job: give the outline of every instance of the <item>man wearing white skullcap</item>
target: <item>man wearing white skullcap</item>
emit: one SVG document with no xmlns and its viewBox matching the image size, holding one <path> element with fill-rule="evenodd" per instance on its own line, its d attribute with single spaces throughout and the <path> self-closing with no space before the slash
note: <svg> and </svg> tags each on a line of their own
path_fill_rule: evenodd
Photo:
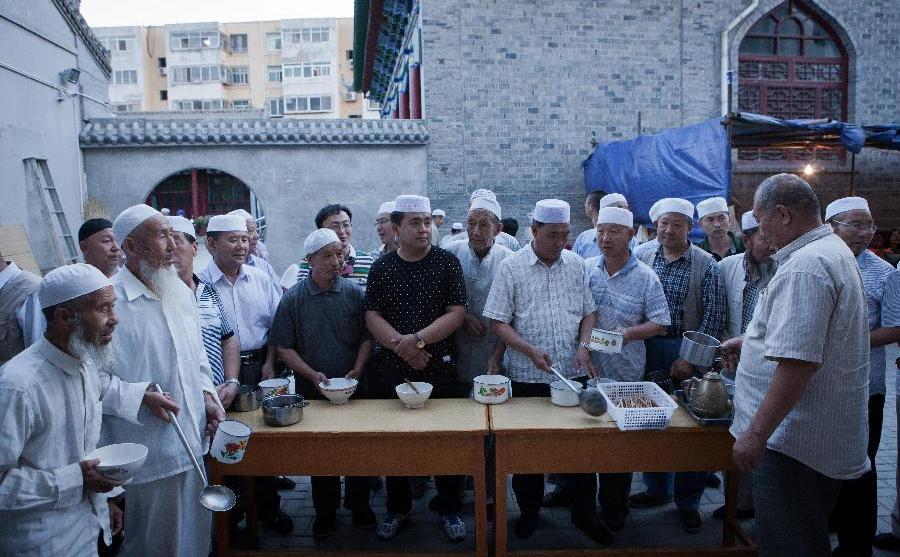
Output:
<svg viewBox="0 0 900 557">
<path fill-rule="evenodd" d="M 378 249 L 371 252 L 376 261 L 386 253 L 396 249 L 397 245 L 396 238 L 393 234 L 391 224 L 391 214 L 394 209 L 394 201 L 389 201 L 381 204 L 376 219 L 376 232 L 381 242 L 381 244 Z"/>
<path fill-rule="evenodd" d="M 117 301 L 119 324 L 112 342 L 112 349 L 117 363 L 116 374 L 125 381 L 157 383 L 169 393 L 181 409 L 177 417 L 195 456 L 204 454 L 206 446 L 204 431 L 213 432 L 224 414 L 211 378 L 211 371 L 202 340 L 200 323 L 192 293 L 179 278 L 173 263 L 175 247 L 170 223 L 162 214 L 144 204 L 126 209 L 114 220 L 113 229 L 126 255 L 126 265 L 112 279 Z M 117 418 L 105 417 L 101 436 L 106 443 L 136 442 L 147 446 L 149 451 L 145 464 L 135 475 L 128 489 L 128 511 L 125 517 L 126 538 L 121 552 L 126 555 L 206 554 L 210 541 L 211 515 L 199 504 L 195 488 L 201 480 L 171 426 L 160 421 L 141 420 L 141 426 Z M 177 532 L 181 535 L 163 535 Z"/>
<path fill-rule="evenodd" d="M 239 391 L 240 348 L 237 337 L 229 321 L 219 294 L 212 286 L 202 281 L 193 271 L 193 265 L 199 247 L 194 226 L 187 218 L 179 216 L 168 217 L 173 230 L 174 250 L 174 265 L 180 278 L 194 293 L 202 328 L 204 345 L 211 369 L 213 381 L 223 406 L 227 409 Z"/>
<path fill-rule="evenodd" d="M 713 197 L 697 203 L 697 214 L 700 226 L 707 236 L 698 246 L 710 253 L 718 262 L 730 255 L 743 253 L 745 248 L 740 238 L 736 237 L 730 230 L 731 220 L 726 200 L 721 197 Z"/>
<path fill-rule="evenodd" d="M 272 328 L 271 338 L 279 356 L 294 373 L 298 392 L 308 399 L 325 399 L 319 390 L 319 384 L 326 384 L 332 379 L 347 379 L 362 383 L 357 389 L 355 397 L 365 396 L 364 372 L 373 344 L 365 325 L 364 312 L 365 291 L 353 280 L 342 277 L 344 262 L 343 246 L 335 231 L 322 227 L 308 235 L 303 249 L 310 266 L 310 273 L 286 292 L 279 305 Z M 311 480 L 314 506 L 316 514 L 312 529 L 314 539 L 322 539 L 331 535 L 335 527 L 341 492 L 340 477 L 313 476 Z M 347 477 L 345 483 L 355 526 L 359 528 L 373 528 L 376 523 L 376 517 L 370 506 L 368 480 L 363 477 Z"/>
<path fill-rule="evenodd" d="M 868 310 L 868 324 L 870 341 L 868 418 L 869 430 L 867 453 L 873 468 L 860 478 L 844 484 L 832 514 L 841 551 L 850 554 L 868 554 L 877 528 L 877 490 L 875 458 L 880 443 L 886 388 L 886 367 L 885 346 L 900 341 L 900 322 L 884 322 L 883 316 L 897 315 L 900 310 L 900 300 L 891 297 L 885 288 L 889 277 L 898 271 L 868 249 L 876 228 L 867 200 L 861 197 L 845 197 L 830 203 L 825 209 L 825 220 L 850 249 L 856 258 L 862 279 Z"/>
<path fill-rule="evenodd" d="M 578 235 L 572 247 L 573 251 L 585 259 L 601 255 L 601 251 L 597 243 L 596 227 L 597 212 L 604 207 L 616 207 L 624 209 L 629 209 L 627 200 L 624 195 L 617 193 L 604 194 L 602 190 L 590 192 L 585 201 L 585 213 L 594 226 Z M 630 249 L 636 247 L 637 243 L 634 237 L 629 245 Z"/>
<path fill-rule="evenodd" d="M 98 531 L 102 526 L 106 545 L 121 528 L 121 509 L 106 498 L 121 493 L 120 483 L 106 478 L 97 470 L 98 460 L 87 456 L 97 447 L 101 428 L 101 412 L 138 425 L 140 405 L 161 418 L 165 416 L 163 407 L 178 412 L 178 406 L 162 394 L 146 392 L 148 383 L 126 384 L 114 374 L 109 344 L 118 320 L 113 309 L 116 298 L 109 280 L 98 268 L 80 262 L 50 271 L 41 282 L 39 295 L 48 326 L 43 336 L 31 347 L 0 367 L 0 474 L 0 555 L 96 555 Z M 150 426 L 157 418 L 141 415 L 141 422 Z"/>
<path fill-rule="evenodd" d="M 650 243 L 637 247 L 635 256 L 652 268 L 660 279 L 666 297 L 670 315 L 670 323 L 664 334 L 647 340 L 646 372 L 667 371 L 677 380 L 686 379 L 695 373 L 694 367 L 679 355 L 683 332 L 696 331 L 715 337 L 720 337 L 724 329 L 727 308 L 724 289 L 718 267 L 712 256 L 689 242 L 688 235 L 693 224 L 694 207 L 691 202 L 678 198 L 663 198 L 655 209 L 659 215 L 656 223 L 659 246 L 655 251 L 646 247 Z M 690 533 L 697 533 L 701 527 L 699 504 L 708 476 L 707 472 L 693 472 L 663 473 L 656 472 L 643 474 L 647 490 L 630 497 L 631 507 L 646 507 L 663 505 L 674 495 L 683 529 Z"/>
<path fill-rule="evenodd" d="M 432 245 L 441 245 L 440 240 L 440 228 L 443 224 L 447 213 L 441 209 L 434 209 L 432 212 L 432 222 L 431 226 L 432 232 Z"/>
<path fill-rule="evenodd" d="M 513 236 L 502 230 L 495 238 L 495 242 L 513 251 L 517 251 L 521 246 L 518 240 Z M 470 208 L 479 199 L 485 199 L 494 202 L 499 206 L 495 193 L 487 189 L 478 189 L 473 191 L 470 197 Z M 464 231 L 457 234 L 452 234 L 442 240 L 442 247 L 447 248 L 450 242 L 464 241 L 468 241 L 467 233 Z"/>
<path fill-rule="evenodd" d="M 458 259 L 444 249 L 430 245 L 431 208 L 429 198 L 415 195 L 402 195 L 397 197 L 391 218 L 393 233 L 399 240 L 398 249 L 383 256 L 372 266 L 366 293 L 366 323 L 375 340 L 383 349 L 376 351 L 372 369 L 379 377 L 382 387 L 381 398 L 395 398 L 394 387 L 405 378 L 415 381 L 426 381 L 433 385 L 432 397 L 451 398 L 459 396 L 456 380 L 457 358 L 452 336 L 463 323 L 467 301 L 464 276 Z M 436 500 L 437 511 L 441 514 L 444 531 L 451 541 L 460 541 L 466 537 L 466 527 L 461 515 L 464 486 L 460 476 L 438 476 L 435 480 L 438 496 Z M 390 477 L 386 479 L 387 513 L 382 519 L 376 532 L 380 539 L 389 539 L 396 535 L 412 507 L 412 494 L 408 477 Z"/>
<path fill-rule="evenodd" d="M 496 238 L 501 231 L 502 210 L 497 200 L 486 197 L 480 197 L 473 200 L 467 216 L 466 226 L 467 242 L 452 242 L 445 248 L 459 259 L 466 280 L 467 306 L 463 327 L 454 337 L 458 356 L 457 379 L 463 391 L 468 392 L 471 388 L 473 378 L 484 373 L 499 373 L 503 350 L 502 344 L 498 347 L 498 338 L 490 329 L 489 320 L 483 316 L 484 306 L 499 264 L 514 252 L 496 242 Z"/>
<path fill-rule="evenodd" d="M 726 257 L 718 263 L 726 293 L 728 313 L 724 339 L 736 337 L 744 334 L 752 317 L 760 291 L 766 286 L 776 270 L 776 264 L 771 257 L 775 250 L 773 246 L 763 240 L 759 232 L 759 222 L 753 217 L 752 210 L 743 214 L 741 220 L 742 235 L 741 240 L 747 251 Z M 753 518 L 755 514 L 752 493 L 752 474 L 742 474 L 740 480 L 737 508 L 737 516 L 741 519 Z M 725 518 L 725 505 L 714 510 L 713 517 L 721 520 Z"/>
<path fill-rule="evenodd" d="M 597 215 L 595 237 L 602 254 L 585 260 L 590 289 L 597 308 L 596 328 L 611 331 L 617 331 L 623 334 L 621 351 L 616 353 L 592 352 L 591 357 L 598 375 L 620 381 L 641 381 L 644 374 L 646 354 L 645 340 L 663 333 L 671 321 L 664 292 L 656 273 L 632 254 L 629 247 L 634 237 L 633 216 L 628 209 L 607 205 L 600 208 Z M 632 474 L 601 474 L 599 476 L 599 499 L 605 524 L 612 530 L 621 529 L 629 512 L 628 499 Z"/>
<path fill-rule="evenodd" d="M 570 232 L 570 207 L 564 200 L 544 199 L 536 203 L 531 224 L 532 242 L 504 260 L 497 271 L 482 315 L 491 320 L 491 329 L 507 347 L 504 360 L 506 371 L 513 382 L 512 391 L 518 396 L 550 396 L 550 384 L 554 378 L 549 366 L 556 366 L 569 378 L 585 378 L 595 375 L 588 351 L 592 328 L 597 320 L 583 259 L 565 248 Z M 601 524 L 596 511 L 596 482 L 592 474 L 572 474 L 561 476 L 571 494 L 572 523 L 598 542 L 605 544 L 611 542 L 611 533 Z M 544 491 L 544 478 L 541 473 L 513 476 L 513 487 L 521 512 L 515 526 L 516 536 L 529 538 L 536 529 Z"/>
<path fill-rule="evenodd" d="M 250 266 L 258 268 L 268 274 L 277 288 L 279 288 L 281 278 L 272 266 L 268 261 L 268 250 L 260 238 L 258 223 L 256 218 L 244 209 L 237 209 L 228 213 L 228 215 L 236 215 L 245 219 L 248 234 L 249 246 L 249 250 L 245 263 Z"/>
</svg>

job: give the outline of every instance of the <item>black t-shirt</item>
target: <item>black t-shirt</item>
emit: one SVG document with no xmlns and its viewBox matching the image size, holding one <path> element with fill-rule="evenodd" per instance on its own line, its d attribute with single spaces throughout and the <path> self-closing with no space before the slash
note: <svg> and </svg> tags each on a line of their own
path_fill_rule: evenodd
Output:
<svg viewBox="0 0 900 557">
<path fill-rule="evenodd" d="M 428 254 L 417 262 L 404 261 L 395 250 L 383 256 L 373 264 L 369 273 L 365 302 L 366 310 L 376 311 L 401 334 L 413 334 L 426 327 L 445 314 L 447 306 L 467 306 L 467 300 L 464 276 L 459 260 L 452 254 L 438 247 L 432 246 Z M 447 364 L 455 364 L 455 354 L 451 336 L 437 343 L 428 345 L 426 349 L 432 356 L 425 374 L 445 369 Z M 386 350 L 384 356 L 391 367 L 418 377 L 423 372 L 413 373 L 403 360 L 391 351 Z"/>
</svg>

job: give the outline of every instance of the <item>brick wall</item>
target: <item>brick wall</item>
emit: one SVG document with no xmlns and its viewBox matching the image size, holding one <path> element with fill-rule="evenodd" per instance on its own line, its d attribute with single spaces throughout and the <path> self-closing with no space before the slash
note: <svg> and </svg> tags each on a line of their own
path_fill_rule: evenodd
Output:
<svg viewBox="0 0 900 557">
<path fill-rule="evenodd" d="M 588 226 L 581 209 L 584 194 L 581 162 L 589 155 L 592 131 L 602 141 L 635 138 L 639 110 L 644 134 L 720 116 L 720 32 L 744 8 L 742 3 L 726 0 L 684 2 L 567 0 L 563 2 L 512 0 L 443 0 L 422 2 L 424 114 L 432 137 L 428 147 L 427 180 L 433 206 L 448 210 L 448 222 L 463 219 L 469 192 L 481 187 L 495 189 L 506 214 L 525 223 L 536 199 L 556 196 L 572 203 L 576 232 Z M 817 7 L 843 33 L 853 53 L 850 93 L 850 120 L 867 123 L 896 121 L 900 96 L 895 78 L 898 70 L 900 17 L 892 0 L 824 3 Z M 876 201 L 876 216 L 881 227 L 900 226 L 900 153 L 873 153 L 856 158 L 858 193 Z M 824 204 L 846 191 L 847 174 L 817 177 Z M 735 176 L 735 199 L 746 203 L 760 174 L 740 174 Z M 760 7 L 733 35 L 740 39 L 753 22 L 779 3 L 763 0 Z"/>
</svg>

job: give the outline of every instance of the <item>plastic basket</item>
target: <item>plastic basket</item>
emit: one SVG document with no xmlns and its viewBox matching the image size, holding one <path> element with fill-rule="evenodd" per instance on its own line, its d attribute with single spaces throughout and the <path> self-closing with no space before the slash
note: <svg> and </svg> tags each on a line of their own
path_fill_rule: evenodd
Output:
<svg viewBox="0 0 900 557">
<path fill-rule="evenodd" d="M 607 403 L 607 411 L 614 420 L 621 431 L 638 430 L 661 430 L 666 429 L 678 404 L 654 382 L 617 382 L 615 383 L 601 383 L 599 388 Z M 658 407 L 648 408 L 623 408 L 615 405 L 612 400 L 643 393 L 656 403 Z"/>
</svg>

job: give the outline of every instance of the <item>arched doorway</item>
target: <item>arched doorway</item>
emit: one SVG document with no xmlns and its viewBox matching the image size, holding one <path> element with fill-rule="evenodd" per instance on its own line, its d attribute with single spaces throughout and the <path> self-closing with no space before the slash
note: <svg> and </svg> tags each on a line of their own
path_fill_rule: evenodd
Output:
<svg viewBox="0 0 900 557">
<path fill-rule="evenodd" d="M 738 102 L 740 111 L 757 113 L 785 119 L 824 119 L 847 120 L 848 54 L 838 35 L 826 21 L 801 0 L 789 0 L 773 9 L 753 25 L 739 45 Z M 824 148 L 808 149 L 739 149 L 738 161 L 748 165 L 797 161 L 842 162 L 845 154 L 843 149 Z"/>
<path fill-rule="evenodd" d="M 221 214 L 237 209 L 247 210 L 258 218 L 262 218 L 263 210 L 253 191 L 241 179 L 222 171 L 209 168 L 192 168 L 171 174 L 157 184 L 147 197 L 146 203 L 158 209 L 168 208 L 173 216 L 183 211 L 185 217 L 192 218 Z"/>
</svg>

